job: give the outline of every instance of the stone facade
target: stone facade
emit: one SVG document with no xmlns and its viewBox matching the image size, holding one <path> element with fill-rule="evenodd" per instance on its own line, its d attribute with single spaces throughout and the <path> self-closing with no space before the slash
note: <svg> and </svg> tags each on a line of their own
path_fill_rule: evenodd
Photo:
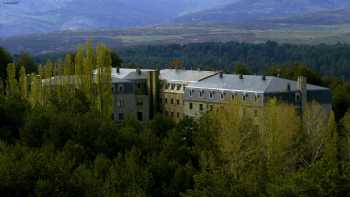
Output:
<svg viewBox="0 0 350 197">
<path fill-rule="evenodd" d="M 155 70 L 127 69 L 112 69 L 113 99 L 113 117 L 115 121 L 122 121 L 129 117 L 131 118 L 135 118 L 140 121 L 150 121 L 159 110 L 158 100 L 159 98 L 159 86 L 158 78 L 159 72 Z"/>
</svg>

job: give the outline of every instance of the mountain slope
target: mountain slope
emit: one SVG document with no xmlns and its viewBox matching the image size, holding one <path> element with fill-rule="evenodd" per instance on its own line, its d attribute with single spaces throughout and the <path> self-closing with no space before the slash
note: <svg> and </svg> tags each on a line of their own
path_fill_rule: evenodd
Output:
<svg viewBox="0 0 350 197">
<path fill-rule="evenodd" d="M 191 14 L 180 17 L 175 21 L 179 23 L 232 23 L 234 24 L 261 23 L 272 20 L 298 15 L 302 15 L 316 12 L 333 10 L 346 8 L 346 7 L 350 6 L 350 1 L 342 0 L 272 0 L 239 0 L 241 1 L 216 9 L 212 9 Z"/>
</svg>

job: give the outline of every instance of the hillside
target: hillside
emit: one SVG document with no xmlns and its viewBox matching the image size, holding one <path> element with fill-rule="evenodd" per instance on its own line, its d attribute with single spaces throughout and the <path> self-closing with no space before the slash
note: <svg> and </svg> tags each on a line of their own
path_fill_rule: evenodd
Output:
<svg viewBox="0 0 350 197">
<path fill-rule="evenodd" d="M 197 12 L 180 17 L 175 20 L 178 23 L 225 23 L 251 25 L 264 25 L 274 23 L 278 19 L 282 19 L 298 15 L 307 15 L 318 12 L 327 11 L 332 11 L 345 8 L 350 6 L 350 2 L 343 0 L 295 0 L 291 1 L 287 0 L 241 0 L 239 1 L 220 8 Z"/>
<path fill-rule="evenodd" d="M 322 11 L 311 13 L 306 14 L 299 16 L 295 16 L 279 19 L 271 20 L 271 22 L 281 24 L 286 24 L 293 25 L 291 24 L 306 25 L 326 25 L 345 24 L 349 24 L 350 22 L 350 8 L 343 8 L 345 9 L 340 9 L 328 11 Z"/>
</svg>

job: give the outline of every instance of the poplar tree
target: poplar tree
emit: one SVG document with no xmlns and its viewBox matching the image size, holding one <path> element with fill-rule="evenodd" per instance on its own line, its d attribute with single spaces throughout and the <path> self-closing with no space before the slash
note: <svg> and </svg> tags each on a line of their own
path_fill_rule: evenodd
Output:
<svg viewBox="0 0 350 197">
<path fill-rule="evenodd" d="M 74 73 L 73 58 L 71 54 L 66 54 L 66 55 L 63 62 L 63 74 L 66 76 L 71 75 L 75 74 Z"/>
<path fill-rule="evenodd" d="M 17 96 L 19 92 L 18 85 L 16 78 L 16 68 L 15 64 L 11 63 L 9 63 L 7 69 L 7 77 L 6 90 L 6 94 L 9 96 Z"/>
<path fill-rule="evenodd" d="M 0 76 L 0 96 L 3 96 L 5 92 L 5 88 L 3 80 L 2 80 Z"/>
<path fill-rule="evenodd" d="M 262 147 L 266 163 L 266 177 L 269 181 L 267 189 L 268 193 L 272 196 L 279 192 L 275 189 L 283 187 L 286 182 L 286 178 L 295 172 L 295 168 L 298 156 L 295 146 L 297 142 L 297 136 L 301 135 L 300 128 L 300 119 L 294 107 L 283 104 L 278 104 L 276 100 L 271 100 L 264 108 L 259 118 L 259 125 L 261 140 L 260 146 Z"/>
<path fill-rule="evenodd" d="M 227 170 L 234 179 L 239 182 L 239 187 L 256 192 L 260 191 L 257 179 L 260 177 L 259 172 L 259 157 L 261 146 L 259 146 L 259 142 L 257 126 L 253 124 L 254 118 L 240 102 L 235 102 L 227 103 L 225 107 L 214 113 L 212 115 L 215 120 L 218 127 L 218 144 L 222 155 L 222 159 L 227 162 L 228 169 Z"/>
<path fill-rule="evenodd" d="M 112 64 L 111 53 L 109 49 L 102 44 L 98 44 L 96 48 L 96 53 L 97 75 L 97 81 L 96 79 L 97 92 L 98 96 L 97 97 L 97 107 L 104 117 L 109 118 L 112 114 L 112 80 L 111 76 Z"/>
<path fill-rule="evenodd" d="M 26 70 L 24 66 L 23 66 L 20 68 L 19 79 L 20 90 L 22 98 L 27 98 L 28 92 L 28 86 L 27 79 Z"/>
<path fill-rule="evenodd" d="M 85 94 L 90 101 L 92 101 L 93 94 L 92 90 L 93 86 L 93 80 L 92 76 L 94 64 L 95 64 L 94 55 L 94 50 L 92 46 L 91 42 L 87 42 L 85 46 L 85 55 L 83 63 L 83 82 L 82 84 L 83 90 Z"/>
<path fill-rule="evenodd" d="M 31 74 L 31 82 L 30 97 L 30 101 L 33 106 L 40 104 L 42 104 L 42 80 L 40 75 Z"/>
<path fill-rule="evenodd" d="M 80 46 L 77 49 L 77 51 L 75 57 L 75 78 L 76 78 L 75 82 L 77 83 L 76 86 L 79 90 L 82 86 L 83 75 L 84 63 L 84 48 Z"/>
</svg>

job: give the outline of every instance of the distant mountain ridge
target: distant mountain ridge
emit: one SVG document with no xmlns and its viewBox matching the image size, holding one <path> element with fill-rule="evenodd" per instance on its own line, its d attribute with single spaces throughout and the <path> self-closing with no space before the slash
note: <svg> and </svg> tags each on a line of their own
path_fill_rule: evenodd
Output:
<svg viewBox="0 0 350 197">
<path fill-rule="evenodd" d="M 239 1 L 220 8 L 206 10 L 179 17 L 175 21 L 178 23 L 221 23 L 244 24 L 258 24 L 282 22 L 293 21 L 291 20 L 281 20 L 297 16 L 302 16 L 297 20 L 302 20 L 304 16 L 312 17 L 312 13 L 318 13 L 318 15 L 328 12 L 328 17 L 333 17 L 330 13 L 336 14 L 336 10 L 341 10 L 350 7 L 350 1 L 344 0 L 241 0 Z"/>
<path fill-rule="evenodd" d="M 4 4 L 4 0 L 0 0 L 0 37 L 36 33 L 43 33 L 68 30 L 90 30 L 116 28 L 138 27 L 157 24 L 166 22 L 182 14 L 209 8 L 235 1 L 235 0 L 140 0 L 18 0 L 18 4 Z"/>
</svg>

